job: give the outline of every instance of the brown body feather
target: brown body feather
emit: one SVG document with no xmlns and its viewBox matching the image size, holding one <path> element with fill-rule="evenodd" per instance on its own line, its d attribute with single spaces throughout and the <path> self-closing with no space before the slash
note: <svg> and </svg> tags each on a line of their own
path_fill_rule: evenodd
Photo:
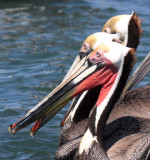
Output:
<svg viewBox="0 0 150 160">
<path fill-rule="evenodd" d="M 150 147 L 150 86 L 140 88 L 129 91 L 122 97 L 119 100 L 114 107 L 110 115 L 105 128 L 104 135 L 104 140 L 105 148 L 110 159 L 117 160 L 144 160 L 148 154 Z M 63 137 L 65 140 L 63 145 L 59 149 L 56 153 L 56 159 L 62 160 L 66 151 L 68 156 L 73 159 L 73 157 L 78 148 L 79 143 L 86 129 L 87 124 L 89 120 L 84 120 L 82 128 L 82 121 L 73 126 L 69 128 L 64 132 Z M 69 138 L 68 135 L 73 135 Z M 78 128 L 81 130 L 78 132 Z M 77 144 L 74 142 L 78 142 Z"/>
</svg>

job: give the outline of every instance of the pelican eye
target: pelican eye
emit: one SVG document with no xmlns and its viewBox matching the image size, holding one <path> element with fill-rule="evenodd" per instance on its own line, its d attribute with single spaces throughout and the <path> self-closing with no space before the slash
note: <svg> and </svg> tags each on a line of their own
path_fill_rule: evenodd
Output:
<svg viewBox="0 0 150 160">
<path fill-rule="evenodd" d="M 87 47 L 84 43 L 84 46 L 83 46 L 86 51 L 87 49 Z"/>
<path fill-rule="evenodd" d="M 104 29 L 104 32 L 109 33 L 111 33 L 111 29 L 112 28 L 108 27 Z"/>
<path fill-rule="evenodd" d="M 107 30 L 105 28 L 104 31 L 105 32 L 107 33 Z"/>
<path fill-rule="evenodd" d="M 98 52 L 96 53 L 97 57 L 100 57 L 100 53 Z"/>
</svg>

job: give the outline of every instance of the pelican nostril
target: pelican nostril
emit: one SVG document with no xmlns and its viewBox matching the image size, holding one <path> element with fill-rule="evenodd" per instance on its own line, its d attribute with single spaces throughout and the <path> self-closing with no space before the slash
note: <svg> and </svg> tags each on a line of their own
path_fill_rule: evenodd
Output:
<svg viewBox="0 0 150 160">
<path fill-rule="evenodd" d="M 93 59 L 92 57 L 92 61 L 95 61 L 94 57 Z"/>
</svg>

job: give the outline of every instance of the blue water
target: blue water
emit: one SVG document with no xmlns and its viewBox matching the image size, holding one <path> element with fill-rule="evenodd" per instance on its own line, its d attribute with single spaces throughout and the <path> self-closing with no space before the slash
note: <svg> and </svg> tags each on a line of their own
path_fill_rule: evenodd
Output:
<svg viewBox="0 0 150 160">
<path fill-rule="evenodd" d="M 8 126 L 22 116 L 60 83 L 70 66 L 78 52 L 84 39 L 89 35 L 96 32 L 101 31 L 104 24 L 110 17 L 121 14 L 130 14 L 133 10 L 137 12 L 141 19 L 143 19 L 143 27 L 144 33 L 137 51 L 137 61 L 136 66 L 138 66 L 141 61 L 150 50 L 150 1 L 144 1 L 134 0 L 130 1 L 124 0 L 75 0 L 40 0 L 36 1 L 32 0 L 24 1 L 26 0 L 17 0 L 11 1 L 7 0 L 0 2 L 0 159 L 5 160 L 42 160 L 50 160 L 54 159 L 54 155 L 57 148 L 59 132 L 60 132 L 60 123 L 69 105 L 68 105 L 53 118 L 48 124 L 41 128 L 41 129 L 33 139 L 29 134 L 30 126 L 24 129 L 13 136 L 8 133 Z M 138 85 L 142 86 L 150 84 L 150 74 Z"/>
</svg>

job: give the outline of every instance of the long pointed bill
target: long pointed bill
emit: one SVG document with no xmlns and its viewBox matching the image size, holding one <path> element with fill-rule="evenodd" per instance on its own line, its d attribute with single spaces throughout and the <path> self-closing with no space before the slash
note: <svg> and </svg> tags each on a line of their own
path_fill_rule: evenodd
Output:
<svg viewBox="0 0 150 160">
<path fill-rule="evenodd" d="M 92 76 L 93 74 L 102 69 L 105 65 L 106 64 L 102 63 L 91 65 L 91 64 L 86 56 L 80 61 L 78 61 L 78 65 L 74 65 L 71 70 L 69 74 L 65 77 L 62 83 L 47 96 L 34 107 L 34 108 L 27 112 L 27 114 L 20 119 L 20 120 L 13 124 L 9 126 L 9 131 L 13 134 L 19 130 L 38 120 L 43 118 L 47 115 L 49 116 L 49 120 L 57 113 L 74 97 L 79 94 L 88 89 L 86 84 L 85 86 L 84 83 L 88 77 Z M 82 88 L 81 86 L 82 84 Z"/>
<path fill-rule="evenodd" d="M 70 75 L 75 68 L 79 63 L 81 60 L 79 55 L 77 55 L 72 65 L 64 78 L 62 82 L 62 83 L 65 82 L 65 81 Z"/>
<path fill-rule="evenodd" d="M 51 113 L 48 114 L 40 119 L 36 121 L 32 128 L 31 127 L 30 134 L 32 136 L 34 136 L 37 131 L 51 119 Z M 62 85 L 64 81 L 65 82 L 72 72 L 75 72 L 73 70 L 75 69 L 81 60 L 80 55 L 77 55 L 72 65 L 67 73 L 64 78 L 62 82 L 61 81 Z"/>
</svg>

